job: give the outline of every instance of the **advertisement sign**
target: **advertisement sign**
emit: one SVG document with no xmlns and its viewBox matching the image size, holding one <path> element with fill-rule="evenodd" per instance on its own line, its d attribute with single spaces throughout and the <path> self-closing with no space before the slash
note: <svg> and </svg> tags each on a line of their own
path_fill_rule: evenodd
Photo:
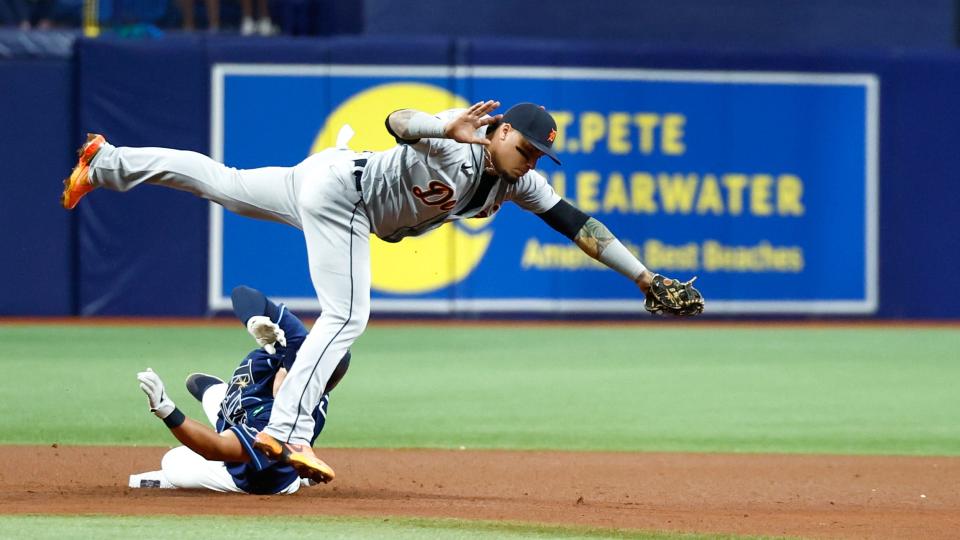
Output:
<svg viewBox="0 0 960 540">
<path fill-rule="evenodd" d="M 216 65 L 212 74 L 212 156 L 233 167 L 291 166 L 333 143 L 342 125 L 349 124 L 356 133 L 349 146 L 357 150 L 384 150 L 395 143 L 382 124 L 389 112 L 406 107 L 433 113 L 487 99 L 501 100 L 504 109 L 523 100 L 542 104 L 558 121 L 555 147 L 564 165 L 541 159 L 538 168 L 560 195 L 603 223 L 652 270 L 683 280 L 696 276 L 711 313 L 872 313 L 877 307 L 877 206 L 878 82 L 873 75 L 505 67 L 278 65 Z M 642 295 L 633 283 L 588 257 L 535 216 L 509 203 L 490 220 L 465 220 L 393 245 L 371 238 L 372 310 L 432 313 L 481 312 L 528 312 L 631 313 L 642 309 Z M 211 205 L 210 308 L 229 309 L 229 291 L 238 284 L 252 284 L 298 309 L 318 308 L 308 273 L 302 233 L 292 227 L 240 217 Z"/>
</svg>

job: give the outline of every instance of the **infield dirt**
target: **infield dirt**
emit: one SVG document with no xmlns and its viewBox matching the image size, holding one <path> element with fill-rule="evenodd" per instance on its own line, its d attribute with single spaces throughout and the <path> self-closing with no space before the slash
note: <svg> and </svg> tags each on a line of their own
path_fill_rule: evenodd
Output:
<svg viewBox="0 0 960 540">
<path fill-rule="evenodd" d="M 513 451 L 322 449 L 317 452 L 338 471 L 336 482 L 304 490 L 290 497 L 258 497 L 258 514 L 445 517 L 467 519 L 501 520 L 625 529 L 800 536 L 814 538 L 957 538 L 960 530 L 960 457 L 908 457 L 724 454 L 594 453 Z M 164 448 L 61 446 L 0 446 L 0 509 L 1 513 L 169 515 L 203 514 L 250 515 L 250 496 L 176 490 L 135 490 L 125 487 L 128 474 L 158 468 Z"/>
</svg>

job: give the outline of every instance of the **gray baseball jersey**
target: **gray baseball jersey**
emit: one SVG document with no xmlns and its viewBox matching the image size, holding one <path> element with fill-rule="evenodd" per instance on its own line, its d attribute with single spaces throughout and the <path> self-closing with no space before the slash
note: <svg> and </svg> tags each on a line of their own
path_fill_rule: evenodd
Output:
<svg viewBox="0 0 960 540">
<path fill-rule="evenodd" d="M 512 200 L 525 209 L 539 214 L 548 210 L 561 199 L 541 174 L 531 170 L 512 185 L 499 179 L 483 178 L 484 150 L 482 145 L 461 143 L 448 139 L 420 139 L 415 144 L 401 144 L 389 150 L 370 154 L 361 179 L 362 195 L 373 233 L 385 241 L 396 242 L 407 236 L 418 236 L 447 222 L 472 217 L 488 217 L 496 213 L 505 201 Z M 446 123 L 464 109 L 452 109 L 435 115 Z M 477 135 L 483 137 L 487 127 L 477 129 Z"/>
</svg>

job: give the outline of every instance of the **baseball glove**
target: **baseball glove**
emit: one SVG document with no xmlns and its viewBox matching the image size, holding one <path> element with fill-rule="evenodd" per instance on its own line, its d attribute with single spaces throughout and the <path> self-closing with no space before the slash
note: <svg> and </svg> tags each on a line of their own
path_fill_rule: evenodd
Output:
<svg viewBox="0 0 960 540">
<path fill-rule="evenodd" d="M 656 274 L 646 295 L 645 308 L 649 313 L 679 316 L 694 316 L 703 312 L 704 306 L 704 299 L 700 292 L 692 285 L 696 277 L 686 282 L 682 282 Z"/>
</svg>

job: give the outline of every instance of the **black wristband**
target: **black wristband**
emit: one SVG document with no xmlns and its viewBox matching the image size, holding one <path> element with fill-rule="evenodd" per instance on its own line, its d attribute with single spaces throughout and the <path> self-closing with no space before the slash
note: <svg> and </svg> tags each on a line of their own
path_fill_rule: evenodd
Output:
<svg viewBox="0 0 960 540">
<path fill-rule="evenodd" d="M 183 424 L 186 418 L 184 414 L 176 407 L 163 421 L 168 428 L 173 429 L 178 427 Z"/>
</svg>

